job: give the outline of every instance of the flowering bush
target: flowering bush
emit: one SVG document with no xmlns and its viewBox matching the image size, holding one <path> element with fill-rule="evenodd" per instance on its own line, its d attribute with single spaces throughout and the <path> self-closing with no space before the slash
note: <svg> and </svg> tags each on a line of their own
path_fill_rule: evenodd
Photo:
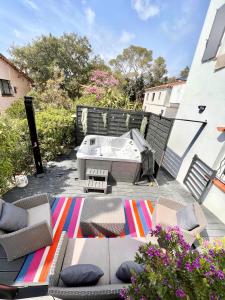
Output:
<svg viewBox="0 0 225 300">
<path fill-rule="evenodd" d="M 96 99 L 98 100 L 100 99 L 105 95 L 112 89 L 117 86 L 118 86 L 119 82 L 118 81 L 110 72 L 98 70 L 93 70 L 95 71 L 92 71 L 90 78 L 91 85 L 85 87 L 84 93 L 88 95 L 88 94 L 92 94 L 96 95 Z"/>
<path fill-rule="evenodd" d="M 116 86 L 120 83 L 118 81 L 110 72 L 98 70 L 94 70 L 91 75 L 90 79 L 93 84 L 99 87 L 103 87 L 104 88 Z"/>
<path fill-rule="evenodd" d="M 201 251 L 193 250 L 190 247 L 185 241 L 178 227 L 163 229 L 158 225 L 150 234 L 157 237 L 159 245 L 149 243 L 140 247 L 135 259 L 137 263 L 144 265 L 145 271 L 139 274 L 133 273 L 130 288 L 121 290 L 121 298 L 126 299 L 136 299 L 141 300 L 154 299 L 179 299 L 202 300 L 208 299 L 213 300 L 225 299 L 225 241 L 205 245 L 202 241 L 201 246 Z"/>
</svg>

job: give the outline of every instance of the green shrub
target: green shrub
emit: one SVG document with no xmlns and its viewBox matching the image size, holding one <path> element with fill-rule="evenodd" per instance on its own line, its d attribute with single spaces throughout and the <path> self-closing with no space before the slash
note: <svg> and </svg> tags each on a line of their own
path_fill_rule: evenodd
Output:
<svg viewBox="0 0 225 300">
<path fill-rule="evenodd" d="M 28 126 L 26 118 L 23 118 L 21 102 L 11 108 L 4 117 L 0 117 L 0 194 L 3 194 L 10 186 L 13 183 L 15 175 L 23 173 L 30 173 L 33 169 L 33 157 Z M 54 159 L 58 154 L 63 154 L 65 150 L 74 140 L 74 119 L 69 111 L 63 108 L 59 109 L 50 107 L 43 111 L 37 112 L 35 115 L 38 135 L 42 157 L 43 160 L 47 160 Z M 18 111 L 18 118 L 14 118 L 17 116 L 16 111 Z"/>
<path fill-rule="evenodd" d="M 83 95 L 82 97 L 78 98 L 77 97 L 74 101 L 74 103 L 75 109 L 77 105 L 81 105 L 94 106 L 99 106 L 100 102 L 96 100 L 96 95 L 92 94 L 88 94 L 90 95 Z"/>
<path fill-rule="evenodd" d="M 8 189 L 10 185 L 13 181 L 13 177 L 17 174 L 30 171 L 32 163 L 32 159 L 31 150 L 29 146 L 29 137 L 28 133 L 27 126 L 23 121 L 15 119 L 5 118 L 2 117 L 0 120 L 0 194 L 4 193 Z"/>
<path fill-rule="evenodd" d="M 83 95 L 83 96 L 79 98 L 74 101 L 74 106 L 81 105 L 93 106 L 98 107 L 105 107 L 123 109 L 137 110 L 141 110 L 142 108 L 142 103 L 138 101 L 134 101 L 134 102 L 129 101 L 128 97 L 122 94 L 121 93 L 118 89 L 109 89 L 107 93 L 100 99 L 96 99 L 96 95 L 92 94 Z"/>
<path fill-rule="evenodd" d="M 67 110 L 62 108 L 60 109 L 50 107 L 44 111 L 36 112 L 36 123 L 38 134 L 41 151 L 43 159 L 49 160 L 54 158 L 58 155 L 63 154 L 66 148 L 73 142 L 75 133 L 74 132 L 74 119 L 71 113 Z"/>
<path fill-rule="evenodd" d="M 18 100 L 13 103 L 12 104 L 6 111 L 7 115 L 11 117 L 9 118 L 16 118 L 21 119 L 26 118 L 26 115 L 24 103 L 23 99 L 20 99 Z"/>
</svg>

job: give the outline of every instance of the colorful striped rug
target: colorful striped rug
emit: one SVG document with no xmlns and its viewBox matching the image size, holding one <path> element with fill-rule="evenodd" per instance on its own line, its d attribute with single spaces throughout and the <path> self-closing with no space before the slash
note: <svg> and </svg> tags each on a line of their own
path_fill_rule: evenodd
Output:
<svg viewBox="0 0 225 300">
<path fill-rule="evenodd" d="M 79 237 L 78 238 L 84 237 L 80 229 L 79 224 L 80 216 L 84 202 L 84 198 L 72 197 L 59 197 L 54 200 L 51 210 L 52 210 L 53 238 L 53 244 L 28 255 L 26 258 L 22 268 L 17 277 L 16 283 L 27 282 L 47 282 L 50 268 L 62 231 L 67 231 L 69 238 Z M 125 232 L 124 232 L 123 236 L 142 237 L 146 235 L 152 227 L 152 220 L 153 206 L 149 200 L 124 200 L 124 208 L 126 220 Z"/>
</svg>

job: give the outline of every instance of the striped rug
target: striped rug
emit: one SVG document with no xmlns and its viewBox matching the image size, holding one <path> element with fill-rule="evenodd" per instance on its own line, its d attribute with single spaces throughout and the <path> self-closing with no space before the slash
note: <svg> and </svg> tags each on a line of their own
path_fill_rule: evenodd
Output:
<svg viewBox="0 0 225 300">
<path fill-rule="evenodd" d="M 80 216 L 84 202 L 84 198 L 74 197 L 59 197 L 54 200 L 51 210 L 52 210 L 53 238 L 53 244 L 28 255 L 25 260 L 24 264 L 16 279 L 16 283 L 35 282 L 47 282 L 50 268 L 62 231 L 67 231 L 69 238 L 79 237 L 78 238 L 84 237 L 80 229 L 79 224 Z M 146 235 L 152 227 L 152 220 L 153 206 L 149 200 L 124 200 L 124 208 L 126 219 L 125 233 L 121 236 L 142 237 Z"/>
</svg>

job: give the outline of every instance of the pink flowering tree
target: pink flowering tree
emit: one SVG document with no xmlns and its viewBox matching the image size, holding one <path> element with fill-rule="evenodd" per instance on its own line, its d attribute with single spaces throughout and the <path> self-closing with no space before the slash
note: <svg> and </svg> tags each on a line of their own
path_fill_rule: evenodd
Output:
<svg viewBox="0 0 225 300">
<path fill-rule="evenodd" d="M 201 251 L 191 249 L 190 245 L 186 243 L 181 232 L 178 227 L 168 228 L 165 231 L 159 224 L 151 233 L 151 235 L 157 237 L 159 245 L 149 243 L 140 247 L 135 259 L 136 262 L 144 266 L 144 271 L 138 274 L 134 273 L 131 279 L 131 286 L 127 289 L 122 289 L 120 293 L 121 298 L 125 299 L 148 300 L 146 299 L 159 300 L 183 299 L 188 300 L 220 300 L 225 299 L 225 243 L 201 244 Z"/>
<path fill-rule="evenodd" d="M 118 81 L 110 72 L 98 70 L 94 70 L 91 74 L 90 79 L 91 84 L 90 85 L 85 87 L 85 91 L 84 89 L 85 94 L 92 94 L 96 95 L 96 99 L 100 99 L 105 95 L 113 88 L 117 87 L 119 83 Z"/>
</svg>

